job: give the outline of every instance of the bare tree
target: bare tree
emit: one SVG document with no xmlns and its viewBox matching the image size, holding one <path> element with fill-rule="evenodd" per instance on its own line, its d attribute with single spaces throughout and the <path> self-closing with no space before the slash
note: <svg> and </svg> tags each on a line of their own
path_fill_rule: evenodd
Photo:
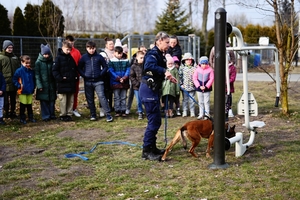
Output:
<svg viewBox="0 0 300 200">
<path fill-rule="evenodd" d="M 281 93 L 280 98 L 281 102 L 282 114 L 289 115 L 288 92 L 288 79 L 290 70 L 292 66 L 292 62 L 295 55 L 297 51 L 298 47 L 295 41 L 295 32 L 294 34 L 295 27 L 295 23 L 294 0 L 287 0 L 283 2 L 289 3 L 290 17 L 289 23 L 284 23 L 284 19 L 280 12 L 283 1 L 277 0 L 266 0 L 264 1 L 258 1 L 250 3 L 244 3 L 244 1 L 235 1 L 240 5 L 247 7 L 255 8 L 263 11 L 271 13 L 274 17 L 274 22 L 276 34 L 277 41 L 275 45 L 277 47 L 279 54 L 279 62 L 281 85 L 280 89 Z"/>
</svg>

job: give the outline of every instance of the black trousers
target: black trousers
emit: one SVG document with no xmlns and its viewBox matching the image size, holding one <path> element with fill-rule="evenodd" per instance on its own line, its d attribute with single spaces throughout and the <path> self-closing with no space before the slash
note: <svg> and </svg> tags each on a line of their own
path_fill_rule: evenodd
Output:
<svg viewBox="0 0 300 200">
<path fill-rule="evenodd" d="M 4 109 L 7 116 L 10 113 L 15 113 L 16 107 L 16 101 L 17 91 L 6 91 L 4 97 Z"/>
</svg>

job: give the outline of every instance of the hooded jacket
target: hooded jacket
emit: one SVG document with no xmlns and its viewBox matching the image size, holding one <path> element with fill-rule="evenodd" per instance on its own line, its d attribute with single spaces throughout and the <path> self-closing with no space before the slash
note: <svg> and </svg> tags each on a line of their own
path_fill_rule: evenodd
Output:
<svg viewBox="0 0 300 200">
<path fill-rule="evenodd" d="M 212 91 L 212 85 L 214 81 L 214 72 L 212 68 L 207 64 L 204 69 L 199 64 L 195 71 L 193 75 L 193 81 L 197 91 L 204 92 L 208 92 Z M 198 88 L 201 86 L 205 86 L 205 90 L 203 91 Z"/>
<path fill-rule="evenodd" d="M 16 91 L 17 89 L 14 84 L 13 82 L 13 78 L 15 71 L 19 68 L 20 64 L 20 62 L 16 55 L 12 53 L 9 53 L 3 50 L 4 51 L 0 52 L 0 73 L 2 73 L 5 79 L 6 83 L 6 91 Z"/>
<path fill-rule="evenodd" d="M 13 77 L 13 81 L 14 85 L 18 88 L 17 93 L 20 94 L 26 94 L 26 95 L 35 93 L 34 92 L 35 86 L 35 79 L 34 70 L 30 68 L 26 68 L 25 66 L 21 65 L 21 67 L 17 69 Z"/>
<path fill-rule="evenodd" d="M 56 58 L 52 69 L 52 73 L 56 81 L 57 85 L 57 90 L 58 94 L 71 93 L 75 93 L 76 83 L 76 81 L 78 81 L 77 73 L 76 64 L 73 58 L 70 54 L 66 54 L 63 52 L 61 48 L 58 48 L 58 53 Z"/>
<path fill-rule="evenodd" d="M 44 56 L 40 53 L 37 60 L 35 63 L 35 75 L 37 91 L 36 92 L 36 100 L 52 101 L 56 100 L 57 97 L 56 92 L 56 83 L 52 73 L 53 61 L 53 57 L 51 56 L 47 57 L 49 58 L 42 57 Z M 42 91 L 39 90 L 42 89 Z"/>
</svg>

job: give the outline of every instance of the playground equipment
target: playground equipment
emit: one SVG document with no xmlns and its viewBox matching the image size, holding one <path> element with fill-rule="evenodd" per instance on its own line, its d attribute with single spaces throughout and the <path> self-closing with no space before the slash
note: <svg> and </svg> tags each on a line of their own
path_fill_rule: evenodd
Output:
<svg viewBox="0 0 300 200">
<path fill-rule="evenodd" d="M 275 107 L 278 107 L 280 92 L 279 64 L 278 59 L 278 51 L 276 47 L 272 46 L 245 46 L 244 44 L 243 37 L 239 29 L 235 27 L 232 27 L 232 31 L 235 35 L 237 40 L 237 46 L 231 47 L 226 48 L 227 51 L 232 50 L 236 52 L 242 57 L 243 79 L 243 94 L 240 99 L 238 105 L 238 115 L 244 115 L 245 121 L 243 125 L 247 128 L 250 133 L 250 137 L 248 142 L 243 144 L 243 133 L 237 132 L 235 137 L 228 139 L 227 137 L 225 140 L 225 150 L 230 149 L 230 146 L 235 143 L 235 154 L 237 158 L 243 155 L 249 146 L 253 144 L 255 137 L 258 128 L 265 126 L 265 123 L 262 121 L 254 121 L 250 122 L 249 120 L 250 116 L 257 116 L 258 112 L 258 106 L 255 99 L 253 94 L 248 92 L 248 74 L 247 57 L 250 53 L 249 50 L 274 50 L 275 54 L 276 90 L 277 91 L 275 103 Z M 229 78 L 228 65 L 226 68 L 226 72 L 227 88 L 229 88 L 227 91 L 230 91 L 229 85 Z"/>
</svg>

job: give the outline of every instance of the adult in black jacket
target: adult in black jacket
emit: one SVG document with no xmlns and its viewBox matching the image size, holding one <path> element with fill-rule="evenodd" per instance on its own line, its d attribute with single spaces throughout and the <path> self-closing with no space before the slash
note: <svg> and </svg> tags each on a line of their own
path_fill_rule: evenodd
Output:
<svg viewBox="0 0 300 200">
<path fill-rule="evenodd" d="M 171 36 L 170 37 L 170 41 L 169 45 L 170 45 L 166 53 L 171 55 L 172 57 L 175 56 L 179 59 L 180 62 L 182 58 L 182 50 L 178 40 L 177 36 L 173 35 Z"/>
<path fill-rule="evenodd" d="M 72 50 L 72 45 L 66 41 L 64 41 L 62 46 L 63 47 L 58 49 L 58 54 L 55 60 L 53 67 L 52 72 L 57 84 L 57 90 L 58 96 L 60 103 L 60 119 L 63 121 L 70 121 L 72 120 L 71 116 L 73 115 L 73 111 L 74 95 L 76 87 L 76 81 L 78 81 L 77 71 L 76 66 L 76 64 L 74 60 L 70 54 L 71 48 Z"/>
</svg>

